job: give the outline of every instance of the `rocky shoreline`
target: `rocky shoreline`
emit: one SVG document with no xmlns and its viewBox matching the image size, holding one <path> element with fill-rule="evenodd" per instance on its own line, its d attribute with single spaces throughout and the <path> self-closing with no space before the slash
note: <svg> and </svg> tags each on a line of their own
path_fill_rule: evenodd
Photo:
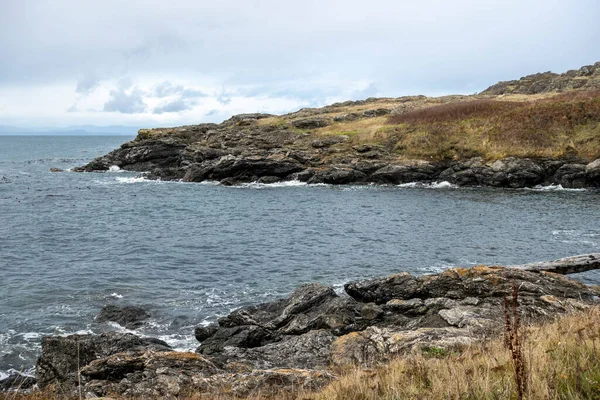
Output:
<svg viewBox="0 0 600 400">
<path fill-rule="evenodd" d="M 347 283 L 342 294 L 336 293 L 333 288 L 319 284 L 302 285 L 286 299 L 239 308 L 213 325 L 196 328 L 195 335 L 200 344 L 195 353 L 176 352 L 160 339 L 138 337 L 132 334 L 112 332 L 97 335 L 73 335 L 65 337 L 44 337 L 36 371 L 37 384 L 40 389 L 64 395 L 83 396 L 89 398 L 116 395 L 144 398 L 172 398 L 189 393 L 227 393 L 241 397 L 255 393 L 274 394 L 288 390 L 315 390 L 336 379 L 335 370 L 350 365 L 373 365 L 410 352 L 435 349 L 458 350 L 474 342 L 496 336 L 504 325 L 505 298 L 518 289 L 518 310 L 525 324 L 547 321 L 557 316 L 599 305 L 598 290 L 563 275 L 600 268 L 600 253 L 547 262 L 507 267 L 489 266 L 451 269 L 435 275 L 418 276 L 402 273 L 388 277 Z M 131 307 L 102 309 L 99 317 L 134 326 L 145 318 L 145 311 Z M 30 379 L 21 387 L 17 376 L 0 383 L 4 390 L 14 387 L 25 389 L 34 385 Z"/>
<path fill-rule="evenodd" d="M 141 129 L 136 138 L 113 151 L 73 170 L 81 172 L 99 172 L 117 168 L 144 173 L 149 179 L 180 180 L 187 182 L 218 181 L 225 186 L 249 182 L 270 183 L 294 180 L 315 184 L 391 184 L 447 182 L 461 186 L 483 186 L 509 188 L 521 188 L 539 185 L 561 185 L 565 188 L 600 187 L 600 143 L 597 138 L 600 118 L 600 62 L 560 75 L 549 73 L 529 75 L 517 81 L 501 82 L 476 95 L 453 95 L 437 97 L 409 96 L 348 101 L 317 108 L 308 108 L 282 115 L 256 113 L 236 115 L 221 123 L 207 123 L 169 128 Z"/>
<path fill-rule="evenodd" d="M 275 148 L 259 150 L 251 148 L 223 147 L 221 141 L 217 140 L 214 147 L 201 147 L 189 144 L 175 136 L 144 139 L 142 132 L 136 140 L 124 144 L 119 148 L 102 157 L 98 157 L 88 164 L 73 170 L 79 172 L 104 172 L 116 167 L 124 170 L 142 172 L 148 179 L 179 180 L 186 182 L 218 181 L 224 185 L 233 185 L 250 182 L 271 183 L 296 180 L 310 184 L 391 184 L 448 182 L 460 186 L 481 186 L 505 188 L 522 188 L 543 185 L 560 185 L 565 188 L 581 188 L 600 187 L 600 158 L 589 163 L 579 159 L 539 159 L 510 157 L 490 162 L 478 157 L 457 161 L 387 160 L 380 149 L 366 145 L 355 147 L 346 159 L 329 161 L 324 157 L 329 147 L 349 139 L 343 135 L 310 142 L 314 151 L 297 151 L 279 147 L 277 143 L 270 143 Z M 183 132 L 201 135 L 204 142 L 208 141 L 212 135 L 221 135 L 220 129 L 230 132 L 238 132 L 228 125 L 234 122 L 226 122 L 218 126 L 209 124 L 179 128 Z M 252 124 L 260 120 L 262 114 L 232 117 Z M 274 141 L 286 141 L 285 137 L 275 136 Z M 246 135 L 243 131 L 238 134 L 242 137 Z"/>
</svg>

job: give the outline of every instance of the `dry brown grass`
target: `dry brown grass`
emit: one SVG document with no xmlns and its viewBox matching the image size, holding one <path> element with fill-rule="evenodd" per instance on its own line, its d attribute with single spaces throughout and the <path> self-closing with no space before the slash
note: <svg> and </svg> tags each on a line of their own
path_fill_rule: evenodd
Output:
<svg viewBox="0 0 600 400">
<path fill-rule="evenodd" d="M 511 355 L 502 339 L 472 346 L 459 354 L 446 354 L 437 357 L 426 354 L 415 354 L 374 369 L 355 369 L 314 396 L 314 400 L 437 399 L 515 399 L 518 393 L 512 370 Z M 595 308 L 584 313 L 562 318 L 553 323 L 538 327 L 527 328 L 527 338 L 523 345 L 524 355 L 528 369 L 525 399 L 600 399 L 600 310 Z"/>
</svg>

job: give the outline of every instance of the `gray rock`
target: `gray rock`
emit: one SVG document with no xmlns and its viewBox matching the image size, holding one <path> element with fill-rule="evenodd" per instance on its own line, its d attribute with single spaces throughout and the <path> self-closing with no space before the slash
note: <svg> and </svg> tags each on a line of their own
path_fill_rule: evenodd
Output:
<svg viewBox="0 0 600 400">
<path fill-rule="evenodd" d="M 346 114 L 342 114 L 334 117 L 333 120 L 336 122 L 345 122 L 354 121 L 362 117 L 361 116 L 361 115 L 357 113 L 348 113 Z"/>
<path fill-rule="evenodd" d="M 294 127 L 300 129 L 313 129 L 323 127 L 330 125 L 330 121 L 326 118 L 322 117 L 315 117 L 311 118 L 307 118 L 295 120 L 291 122 Z"/>
<path fill-rule="evenodd" d="M 308 181 L 309 184 L 323 183 L 335 185 L 365 182 L 367 179 L 367 175 L 360 171 L 350 168 L 333 167 L 323 170 L 316 170 L 312 176 Z"/>
<path fill-rule="evenodd" d="M 32 388 L 36 383 L 36 378 L 16 372 L 14 372 L 4 379 L 0 380 L 0 392 L 17 391 L 21 392 Z"/>
<path fill-rule="evenodd" d="M 92 361 L 81 369 L 84 386 L 83 390 L 90 397 L 96 397 L 117 394 L 127 397 L 160 398 L 174 398 L 194 388 L 194 383 L 199 379 L 209 377 L 221 372 L 214 363 L 202 356 L 192 353 L 170 352 L 151 352 L 118 353 Z"/>
<path fill-rule="evenodd" d="M 141 338 L 131 334 L 125 334 L 113 332 L 108 332 L 98 336 L 90 335 L 73 335 L 65 337 L 48 336 L 42 339 L 42 354 L 36 364 L 36 377 L 39 388 L 43 388 L 52 383 L 58 383 L 67 385 L 74 385 L 77 381 L 77 372 L 79 367 L 86 365 L 97 359 L 121 352 L 145 350 L 167 351 L 171 348 L 164 342 L 158 339 L 150 338 Z"/>
<path fill-rule="evenodd" d="M 429 163 L 419 163 L 421 164 L 409 165 L 388 165 L 375 171 L 370 177 L 371 181 L 379 183 L 396 184 L 415 182 L 430 182 L 436 179 L 439 173 L 439 167 Z"/>
<path fill-rule="evenodd" d="M 150 314 L 143 308 L 136 306 L 127 306 L 105 305 L 94 319 L 98 322 L 115 322 L 128 329 L 136 329 L 143 325 L 144 321 L 150 318 Z"/>
<path fill-rule="evenodd" d="M 583 164 L 565 164 L 557 170 L 552 179 L 552 183 L 559 184 L 566 188 L 581 188 L 589 186 L 589 181 L 588 177 L 587 166 Z"/>
<path fill-rule="evenodd" d="M 593 182 L 595 186 L 600 186 L 600 159 L 596 159 L 598 160 L 593 161 L 586 165 L 585 171 L 589 179 L 589 180 Z"/>
<path fill-rule="evenodd" d="M 307 368 L 326 367 L 330 362 L 330 347 L 336 336 L 325 330 L 313 330 L 306 333 L 299 335 L 284 336 L 280 341 L 255 348 L 225 347 L 222 353 L 217 356 L 217 359 L 224 363 L 233 361 L 238 362 L 247 363 L 253 366 L 253 368 L 266 369 L 279 367 L 282 368 Z"/>
</svg>

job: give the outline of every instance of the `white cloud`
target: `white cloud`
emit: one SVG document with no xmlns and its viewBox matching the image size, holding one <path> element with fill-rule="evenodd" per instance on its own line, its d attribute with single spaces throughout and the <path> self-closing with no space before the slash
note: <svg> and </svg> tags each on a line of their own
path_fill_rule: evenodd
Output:
<svg viewBox="0 0 600 400">
<path fill-rule="evenodd" d="M 0 125 L 12 120 L 26 123 L 61 121 L 66 125 L 85 119 L 106 124 L 142 121 L 149 123 L 189 123 L 227 116 L 235 112 L 251 112 L 266 108 L 287 112 L 298 106 L 317 106 L 332 101 L 374 96 L 398 96 L 408 94 L 474 93 L 499 80 L 547 70 L 561 71 L 595 62 L 600 52 L 600 25 L 596 20 L 600 10 L 597 0 L 469 0 L 416 2 L 405 0 L 308 0 L 303 2 L 222 0 L 216 1 L 174 0 L 167 4 L 158 0 L 107 0 L 100 2 L 30 0 L 26 1 L 0 1 L 0 46 L 4 63 L 0 63 L 0 95 L 6 105 L 0 112 Z M 117 82 L 126 75 L 136 83 L 124 88 Z M 49 93 L 47 87 L 60 87 L 59 92 Z"/>
</svg>

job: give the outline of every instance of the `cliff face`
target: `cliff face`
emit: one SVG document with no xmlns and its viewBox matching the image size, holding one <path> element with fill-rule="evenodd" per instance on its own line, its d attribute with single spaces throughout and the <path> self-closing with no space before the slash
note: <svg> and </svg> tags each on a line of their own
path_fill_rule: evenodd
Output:
<svg viewBox="0 0 600 400">
<path fill-rule="evenodd" d="M 561 184 L 567 187 L 600 187 L 600 155 L 600 90 L 589 90 L 597 87 L 600 71 L 599 64 L 559 75 L 547 73 L 533 75 L 514 82 L 502 82 L 475 96 L 447 96 L 435 98 L 416 96 L 371 99 L 333 104 L 322 108 L 306 109 L 280 116 L 265 114 L 241 114 L 219 124 L 203 124 L 171 128 L 141 129 L 136 139 L 76 170 L 81 171 L 104 171 L 115 165 L 126 170 L 147 172 L 150 178 L 191 181 L 216 180 L 226 184 L 255 181 L 267 183 L 293 179 L 314 183 L 344 184 L 351 183 L 398 183 L 446 181 L 460 185 L 482 185 L 502 187 L 521 187 L 542 184 Z"/>
</svg>

